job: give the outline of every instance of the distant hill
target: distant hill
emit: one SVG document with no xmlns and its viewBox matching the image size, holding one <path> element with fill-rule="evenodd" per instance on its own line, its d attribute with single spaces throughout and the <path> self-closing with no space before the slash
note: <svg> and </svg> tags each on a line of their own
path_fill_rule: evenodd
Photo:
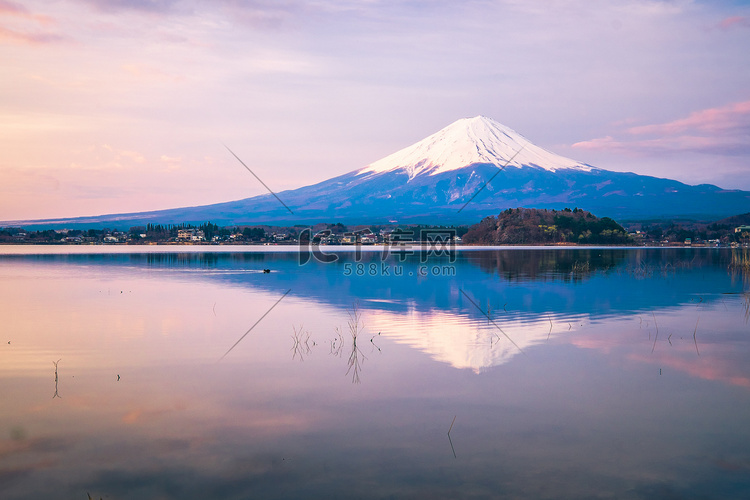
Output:
<svg viewBox="0 0 750 500">
<path fill-rule="evenodd" d="M 721 225 L 735 226 L 750 225 L 750 213 L 744 213 L 716 221 L 716 224 Z"/>
<path fill-rule="evenodd" d="M 498 217 L 487 217 L 478 224 L 471 226 L 462 241 L 467 244 L 500 245 L 525 244 L 530 245 L 567 243 L 582 244 L 627 244 L 632 242 L 623 227 L 608 217 L 599 218 L 587 211 L 576 209 L 553 210 L 517 208 L 504 210 Z"/>
</svg>

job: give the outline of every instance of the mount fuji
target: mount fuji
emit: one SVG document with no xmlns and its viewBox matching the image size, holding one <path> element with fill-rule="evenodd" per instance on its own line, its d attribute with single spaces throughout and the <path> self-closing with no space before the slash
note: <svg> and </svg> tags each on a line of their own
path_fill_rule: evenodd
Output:
<svg viewBox="0 0 750 500">
<path fill-rule="evenodd" d="M 425 139 L 364 167 L 313 185 L 277 193 L 278 199 L 269 194 L 219 204 L 137 213 L 39 221 L 13 221 L 26 225 L 43 225 L 49 227 L 140 225 L 148 223 L 197 223 L 209 221 L 222 225 L 245 225 L 262 224 L 285 225 L 321 222 L 382 223 L 390 221 L 422 223 L 473 223 L 508 208 L 524 207 L 557 209 L 579 207 L 598 215 L 623 220 L 674 218 L 715 219 L 750 211 L 750 192 L 724 189 L 708 184 L 693 186 L 673 180 L 635 174 L 609 171 L 560 156 L 535 145 L 517 132 L 487 117 L 478 116 L 459 120 Z"/>
</svg>

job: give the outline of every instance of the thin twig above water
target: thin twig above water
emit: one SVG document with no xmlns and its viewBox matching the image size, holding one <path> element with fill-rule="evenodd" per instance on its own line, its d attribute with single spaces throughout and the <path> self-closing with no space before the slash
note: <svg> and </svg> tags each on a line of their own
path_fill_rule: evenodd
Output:
<svg viewBox="0 0 750 500">
<path fill-rule="evenodd" d="M 58 372 L 58 364 L 61 359 L 56 360 L 58 361 L 53 361 L 53 363 L 55 367 L 55 392 L 53 396 L 53 399 L 57 397 L 57 398 L 61 398 L 58 393 L 58 379 L 59 381 Z"/>
</svg>

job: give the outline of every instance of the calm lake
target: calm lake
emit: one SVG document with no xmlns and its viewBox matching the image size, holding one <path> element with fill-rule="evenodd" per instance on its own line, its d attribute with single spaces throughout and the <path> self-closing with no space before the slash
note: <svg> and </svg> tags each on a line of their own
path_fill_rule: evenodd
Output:
<svg viewBox="0 0 750 500">
<path fill-rule="evenodd" d="M 0 247 L 0 498 L 128 499 L 363 498 L 489 498 L 748 499 L 750 495 L 750 277 L 730 268 L 731 249 L 464 249 L 451 256 L 414 253 L 342 252 L 329 264 L 313 258 L 301 265 L 299 254 L 266 248 L 216 247 Z"/>
</svg>

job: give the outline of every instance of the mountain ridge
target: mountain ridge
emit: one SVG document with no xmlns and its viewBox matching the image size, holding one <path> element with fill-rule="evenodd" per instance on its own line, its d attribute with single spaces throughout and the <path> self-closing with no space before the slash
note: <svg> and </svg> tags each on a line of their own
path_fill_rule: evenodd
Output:
<svg viewBox="0 0 750 500">
<path fill-rule="evenodd" d="M 521 207 L 547 209 L 582 208 L 599 216 L 622 220 L 638 220 L 648 218 L 688 218 L 712 220 L 750 211 L 750 192 L 723 189 L 709 184 L 692 186 L 673 180 L 630 173 L 609 171 L 557 155 L 535 145 L 520 134 L 489 118 L 479 116 L 458 120 L 426 138 L 366 166 L 315 184 L 277 193 L 209 205 L 143 212 L 72 218 L 5 222 L 0 224 L 25 225 L 52 228 L 60 227 L 165 224 L 212 222 L 221 225 L 247 225 L 264 224 L 289 225 L 322 222 L 367 223 L 397 222 L 410 223 L 474 223 L 488 215 L 496 215 L 505 209 Z"/>
</svg>

